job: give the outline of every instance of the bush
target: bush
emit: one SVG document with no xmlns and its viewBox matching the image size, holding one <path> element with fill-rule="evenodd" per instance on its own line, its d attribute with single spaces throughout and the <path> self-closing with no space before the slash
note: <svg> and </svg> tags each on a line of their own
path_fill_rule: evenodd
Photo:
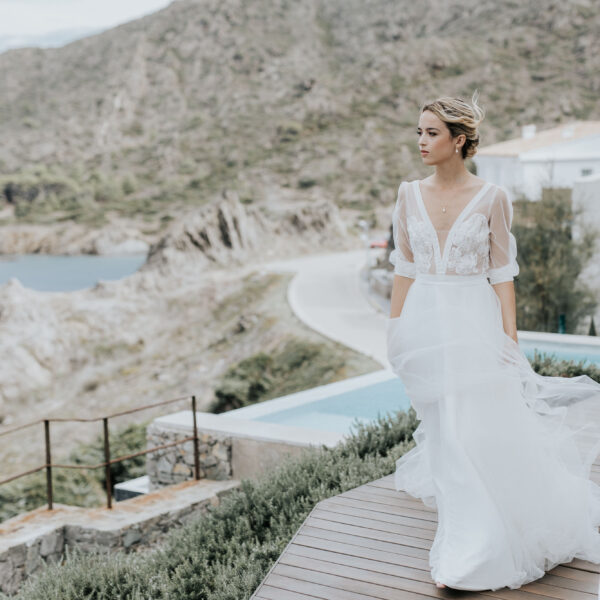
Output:
<svg viewBox="0 0 600 600">
<path fill-rule="evenodd" d="M 283 395 L 307 389 L 307 382 L 313 387 L 331 382 L 344 368 L 345 360 L 343 356 L 333 354 L 326 345 L 297 339 L 290 339 L 285 342 L 282 347 L 272 354 L 258 353 L 230 367 L 215 390 L 215 399 L 208 408 L 210 412 L 220 413 Z"/>
<path fill-rule="evenodd" d="M 138 187 L 138 182 L 136 177 L 133 173 L 129 173 L 122 178 L 121 182 L 121 186 L 122 190 L 125 195 L 129 195 L 137 191 Z"/>
<path fill-rule="evenodd" d="M 595 364 L 589 364 L 585 366 L 585 360 L 577 362 L 573 360 L 568 361 L 564 360 L 557 360 L 553 353 L 538 352 L 534 349 L 534 357 L 530 362 L 534 370 L 541 375 L 548 376 L 572 377 L 585 374 L 600 384 L 600 368 Z"/>
<path fill-rule="evenodd" d="M 369 425 L 358 424 L 355 433 L 344 442 L 333 448 L 310 449 L 298 457 L 288 459 L 277 469 L 255 481 L 244 480 L 241 486 L 224 497 L 219 506 L 169 534 L 162 548 L 145 554 L 99 553 L 88 555 L 78 552 L 68 555 L 63 566 L 49 566 L 39 577 L 26 583 L 18 597 L 24 600 L 149 599 L 239 600 L 250 596 L 300 525 L 317 502 L 393 472 L 396 459 L 413 446 L 411 437 L 417 423 L 414 409 L 393 417 L 384 417 Z"/>
<path fill-rule="evenodd" d="M 598 233 L 588 224 L 583 228 L 579 239 L 574 238 L 572 228 L 576 217 L 580 218 L 581 210 L 572 208 L 571 191 L 567 189 L 544 189 L 541 201 L 515 201 L 515 221 L 513 232 L 516 238 L 520 273 L 515 279 L 518 330 L 558 332 L 561 314 L 565 319 L 565 333 L 577 333 L 581 323 L 587 321 L 597 306 L 596 294 L 580 276 L 593 254 L 594 240 Z"/>
<path fill-rule="evenodd" d="M 26 216 L 33 212 L 46 214 L 53 211 L 60 210 L 77 202 L 82 192 L 78 183 L 58 170 L 50 170 L 43 166 L 39 166 L 23 172 L 4 176 L 0 178 L 0 199 L 15 207 L 15 216 L 20 217 Z"/>
</svg>

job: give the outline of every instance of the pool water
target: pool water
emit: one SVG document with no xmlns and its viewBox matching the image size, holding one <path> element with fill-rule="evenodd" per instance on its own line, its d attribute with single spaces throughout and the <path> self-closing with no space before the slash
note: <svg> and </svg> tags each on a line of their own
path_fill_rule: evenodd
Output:
<svg viewBox="0 0 600 600">
<path fill-rule="evenodd" d="M 49 291 L 56 292 L 77 290 L 92 287 L 101 280 L 116 280 L 131 274 L 138 270 L 145 263 L 147 253 L 139 254 L 113 255 L 106 256 L 96 255 L 39 255 L 35 254 L 15 255 L 0 255 L 0 286 L 13 277 L 18 279 L 23 286 L 40 291 Z"/>
<path fill-rule="evenodd" d="M 410 402 L 406 394 L 404 386 L 399 378 L 395 377 L 386 381 L 376 383 L 309 402 L 290 408 L 281 410 L 253 418 L 259 421 L 312 429 L 345 433 L 349 432 L 356 421 L 366 423 L 376 420 L 379 415 L 394 414 L 400 411 L 407 411 L 410 406 Z"/>
<path fill-rule="evenodd" d="M 290 397 L 297 397 L 293 406 L 285 408 L 286 398 L 284 397 L 234 411 L 253 420 L 276 424 L 330 432 L 349 433 L 355 426 L 357 422 L 368 423 L 376 420 L 379 415 L 393 415 L 400 411 L 407 411 L 410 406 L 410 401 L 401 380 L 390 372 L 384 378 L 383 371 L 353 379 L 355 387 L 351 390 L 351 380 L 347 380 L 346 390 L 335 389 L 337 384 L 331 384 L 331 394 L 325 393 L 323 385 L 317 398 L 310 399 L 310 389 Z M 600 345 L 565 343 L 543 340 L 520 340 L 519 344 L 528 358 L 533 359 L 535 349 L 540 353 L 548 354 L 559 360 L 584 361 L 584 366 L 592 364 L 600 365 Z M 299 401 L 298 396 L 304 397 Z M 268 410 L 271 402 L 272 409 Z"/>
</svg>

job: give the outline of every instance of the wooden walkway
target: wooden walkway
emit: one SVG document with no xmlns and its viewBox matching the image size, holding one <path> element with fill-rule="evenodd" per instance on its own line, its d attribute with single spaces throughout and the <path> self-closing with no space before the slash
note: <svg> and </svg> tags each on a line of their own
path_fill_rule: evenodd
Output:
<svg viewBox="0 0 600 600">
<path fill-rule="evenodd" d="M 414 600 L 436 598 L 498 598 L 516 600 L 599 600 L 600 566 L 577 559 L 567 564 L 557 566 L 543 577 L 516 590 L 505 588 L 496 591 L 472 592 L 437 588 L 431 578 L 428 557 L 437 526 L 437 512 L 425 506 L 421 501 L 393 488 L 393 474 L 320 502 L 316 505 L 253 595 L 250 600 Z M 593 466 L 593 480 L 600 484 L 600 463 Z"/>
</svg>

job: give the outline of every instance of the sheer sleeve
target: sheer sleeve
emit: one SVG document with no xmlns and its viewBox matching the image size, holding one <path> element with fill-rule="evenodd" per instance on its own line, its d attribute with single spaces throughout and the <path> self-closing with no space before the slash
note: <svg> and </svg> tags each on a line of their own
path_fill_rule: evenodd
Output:
<svg viewBox="0 0 600 600">
<path fill-rule="evenodd" d="M 490 250 L 488 275 L 491 284 L 511 281 L 519 272 L 519 267 L 516 259 L 517 251 L 516 240 L 511 231 L 513 213 L 512 200 L 507 190 L 503 186 L 498 186 L 492 205 L 489 222 L 490 228 Z"/>
<path fill-rule="evenodd" d="M 407 218 L 406 203 L 407 197 L 406 182 L 402 182 L 399 187 L 395 206 L 393 211 L 392 222 L 394 248 L 390 254 L 389 259 L 394 266 L 394 274 L 412 278 L 416 278 L 416 269 L 407 229 Z"/>
</svg>

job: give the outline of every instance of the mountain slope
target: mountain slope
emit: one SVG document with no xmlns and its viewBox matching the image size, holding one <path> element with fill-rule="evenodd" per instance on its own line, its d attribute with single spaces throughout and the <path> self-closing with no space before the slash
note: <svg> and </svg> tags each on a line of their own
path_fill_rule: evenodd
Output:
<svg viewBox="0 0 600 600">
<path fill-rule="evenodd" d="M 521 125 L 534 121 L 541 129 L 572 118 L 600 117 L 600 40 L 592 32 L 600 30 L 600 5 L 592 0 L 563 2 L 507 1 L 427 0 L 417 3 L 394 0 L 259 0 L 250 4 L 237 0 L 180 0 L 159 12 L 58 49 L 17 49 L 0 55 L 0 136 L 0 189 L 21 220 L 72 218 L 100 222 L 107 213 L 153 218 L 214 200 L 231 188 L 246 202 L 292 202 L 297 198 L 330 199 L 342 206 L 367 210 L 390 206 L 399 178 L 425 173 L 416 147 L 415 128 L 421 103 L 444 93 L 469 98 L 476 87 L 488 116 L 482 129 L 482 145 L 519 135 Z"/>
</svg>

